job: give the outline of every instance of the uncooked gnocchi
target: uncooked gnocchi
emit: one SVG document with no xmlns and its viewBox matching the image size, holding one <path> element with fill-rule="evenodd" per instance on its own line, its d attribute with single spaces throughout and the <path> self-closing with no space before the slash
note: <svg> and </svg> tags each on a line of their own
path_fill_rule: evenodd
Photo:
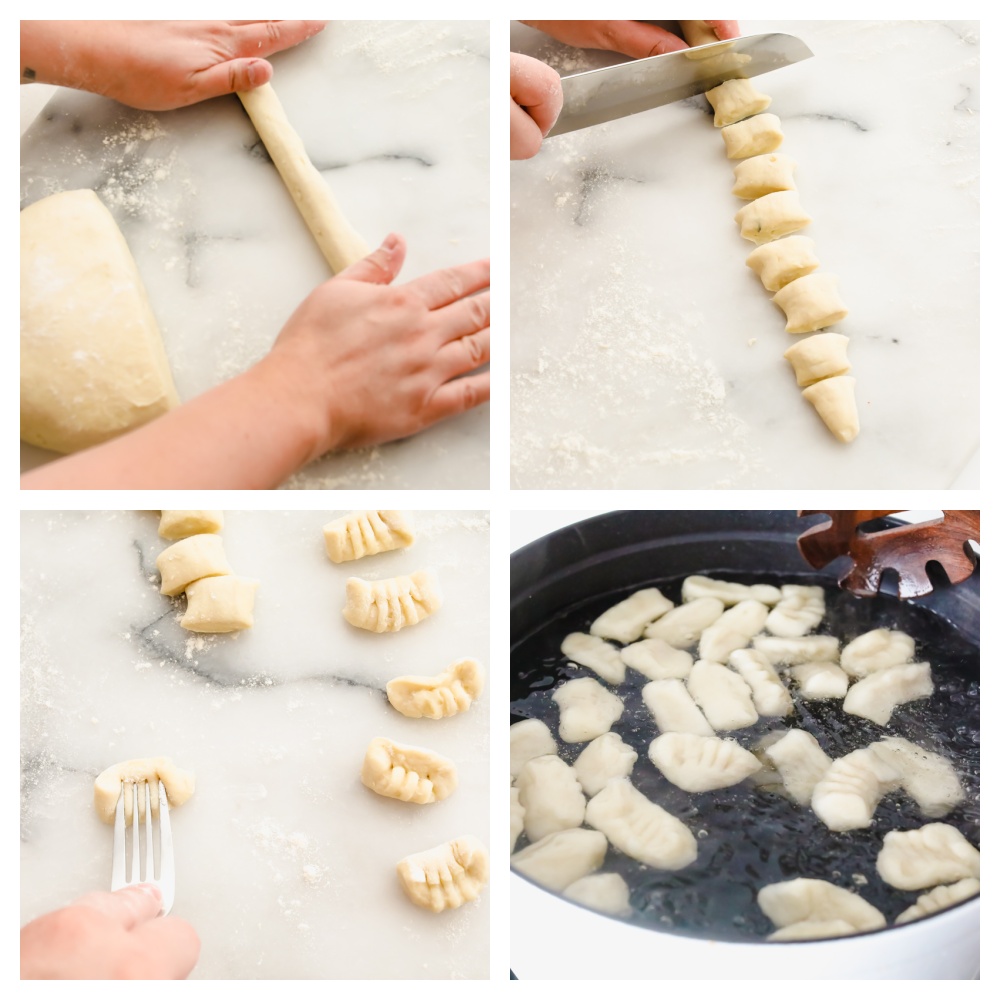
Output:
<svg viewBox="0 0 1000 1000">
<path fill-rule="evenodd" d="M 767 109 L 771 102 L 771 98 L 758 92 L 749 79 L 731 79 L 712 89 L 705 92 L 705 96 L 715 111 L 714 121 L 715 127 L 720 128 L 731 125 Z"/>
<path fill-rule="evenodd" d="M 764 113 L 722 128 L 721 132 L 729 159 L 739 159 L 772 152 L 780 147 L 784 138 L 778 116 L 770 113 Z"/>
<path fill-rule="evenodd" d="M 171 540 L 185 538 L 192 535 L 208 533 L 218 533 L 224 527 L 224 512 L 212 510 L 161 510 L 158 531 L 160 536 Z"/>
<path fill-rule="evenodd" d="M 818 382 L 802 391 L 803 397 L 814 406 L 818 414 L 837 439 L 845 443 L 852 441 L 859 432 L 859 421 L 854 389 L 856 380 L 850 376 L 836 376 Z"/>
<path fill-rule="evenodd" d="M 763 244 L 750 253 L 746 259 L 745 264 L 756 272 L 767 290 L 777 292 L 791 282 L 816 270 L 820 263 L 813 253 L 814 242 L 811 238 L 803 236 L 787 236 L 789 237 Z"/>
<path fill-rule="evenodd" d="M 403 715 L 412 718 L 430 718 L 435 720 L 451 716 L 469 709 L 472 703 L 482 692 L 484 684 L 484 671 L 476 659 L 468 658 L 454 661 L 444 672 L 432 677 L 415 675 L 398 677 L 388 682 L 386 690 L 389 703 Z"/>
<path fill-rule="evenodd" d="M 354 560 L 370 555 L 412 545 L 416 537 L 410 512 L 387 510 L 369 510 L 352 512 L 325 525 L 323 529 L 327 554 L 334 563 Z"/>
<path fill-rule="evenodd" d="M 195 791 L 195 775 L 176 767 L 170 757 L 154 757 L 131 760 L 113 765 L 102 772 L 94 781 L 94 800 L 95 808 L 101 820 L 109 824 L 114 823 L 117 803 L 122 791 L 122 783 L 125 783 L 124 811 L 126 823 L 132 823 L 133 799 L 130 786 L 148 781 L 152 816 L 157 816 L 159 811 L 158 782 L 162 782 L 170 807 L 176 807 L 187 801 Z M 145 817 L 145 794 L 141 788 L 138 798 L 141 819 Z"/>
<path fill-rule="evenodd" d="M 185 592 L 187 597 L 187 609 L 179 624 L 184 628 L 193 631 L 207 633 L 220 633 L 236 631 L 253 627 L 254 596 L 259 584 L 258 580 L 229 575 L 200 579 L 188 585 Z"/>
<path fill-rule="evenodd" d="M 800 207 L 798 191 L 778 191 L 761 197 L 751 202 L 736 213 L 735 220 L 740 227 L 740 236 L 758 244 L 766 243 L 802 229 L 811 224 L 812 218 Z"/>
<path fill-rule="evenodd" d="M 772 301 L 782 309 L 786 316 L 786 332 L 792 334 L 809 333 L 833 325 L 846 317 L 849 311 L 839 296 L 837 276 L 826 273 L 809 273 L 788 283 L 775 294 Z"/>
<path fill-rule="evenodd" d="M 346 585 L 347 603 L 342 613 L 350 624 L 377 633 L 395 631 L 420 622 L 440 608 L 442 600 L 436 577 L 429 571 L 419 571 L 410 575 L 375 581 L 368 581 L 355 577 L 349 578 Z"/>
<path fill-rule="evenodd" d="M 850 339 L 845 336 L 833 333 L 821 333 L 796 342 L 782 356 L 792 364 L 798 386 L 809 386 L 823 379 L 844 375 L 852 368 L 846 354 Z"/>
<path fill-rule="evenodd" d="M 221 537 L 215 534 L 196 534 L 179 541 L 162 551 L 155 561 L 161 576 L 161 593 L 170 596 L 177 596 L 195 581 L 203 578 L 234 574 L 226 558 Z"/>
<path fill-rule="evenodd" d="M 406 894 L 417 906 L 438 913 L 447 908 L 455 909 L 476 898 L 489 880 L 489 859 L 485 847 L 476 837 L 466 835 L 427 851 L 407 856 L 397 863 L 397 875 Z"/>
<path fill-rule="evenodd" d="M 374 738 L 368 746 L 361 770 L 361 781 L 377 794 L 407 802 L 426 804 L 440 801 L 448 797 L 457 786 L 457 769 L 453 761 L 428 749 L 396 743 L 386 738 Z"/>
<path fill-rule="evenodd" d="M 798 164 L 787 155 L 778 153 L 769 153 L 745 159 L 734 168 L 735 184 L 732 190 L 733 195 L 748 200 L 753 200 L 777 191 L 797 190 L 792 175 Z"/>
</svg>

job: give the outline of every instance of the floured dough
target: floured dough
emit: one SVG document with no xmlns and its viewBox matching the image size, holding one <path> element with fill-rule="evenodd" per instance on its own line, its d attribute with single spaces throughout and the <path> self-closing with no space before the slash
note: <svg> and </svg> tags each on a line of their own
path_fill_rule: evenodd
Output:
<svg viewBox="0 0 1000 1000">
<path fill-rule="evenodd" d="M 179 595 L 190 584 L 197 580 L 207 577 L 231 575 L 233 571 L 226 558 L 221 537 L 215 534 L 201 534 L 188 537 L 163 550 L 155 561 L 161 576 L 160 593 L 171 596 Z"/>
<path fill-rule="evenodd" d="M 642 691 L 643 700 L 653 716 L 658 728 L 662 732 L 673 732 L 692 733 L 705 736 L 714 736 L 714 730 L 696 704 L 682 681 L 677 679 L 665 679 L 646 684 Z"/>
<path fill-rule="evenodd" d="M 681 649 L 677 649 L 660 639 L 651 638 L 634 643 L 624 648 L 620 655 L 626 666 L 636 670 L 651 680 L 687 677 L 694 662 L 692 655 Z"/>
<path fill-rule="evenodd" d="M 251 628 L 254 623 L 253 614 L 254 596 L 260 581 L 231 575 L 199 579 L 186 588 L 187 610 L 180 623 L 182 627 L 192 631 L 210 633 L 228 632 Z"/>
<path fill-rule="evenodd" d="M 564 897 L 587 907 L 618 917 L 628 917 L 633 913 L 629 902 L 630 896 L 628 887 L 621 875 L 617 873 L 599 873 L 587 876 L 573 883 L 564 890 Z"/>
<path fill-rule="evenodd" d="M 799 202 L 798 191 L 778 191 L 761 197 L 751 202 L 736 213 L 735 220 L 741 228 L 740 236 L 758 244 L 766 243 L 806 227 L 814 220 L 804 212 Z"/>
<path fill-rule="evenodd" d="M 592 797 L 602 790 L 612 778 L 629 777 L 639 756 L 635 750 L 624 742 L 618 734 L 609 732 L 590 742 L 581 753 L 573 764 L 573 768 L 585 794 Z"/>
<path fill-rule="evenodd" d="M 896 665 L 876 672 L 855 683 L 849 690 L 843 704 L 844 712 L 863 717 L 883 726 L 887 725 L 894 710 L 898 705 L 911 701 L 930 697 L 934 691 L 929 662 Z"/>
<path fill-rule="evenodd" d="M 753 754 L 739 746 L 735 740 L 669 731 L 653 740 L 648 747 L 649 758 L 671 783 L 688 792 L 697 793 L 735 785 L 761 768 L 761 763 Z"/>
<path fill-rule="evenodd" d="M 161 510 L 161 514 L 158 532 L 160 536 L 171 540 L 185 538 L 195 534 L 218 533 L 224 526 L 224 511 L 202 510 Z"/>
<path fill-rule="evenodd" d="M 329 557 L 335 563 L 354 560 L 382 552 L 411 546 L 416 537 L 410 513 L 405 511 L 385 510 L 368 510 L 352 512 L 329 523 L 323 527 L 326 550 Z"/>
<path fill-rule="evenodd" d="M 737 122 L 766 110 L 771 102 L 771 98 L 758 92 L 749 79 L 731 79 L 712 89 L 705 92 L 705 96 L 715 111 L 714 121 L 715 127 L 720 128 Z"/>
<path fill-rule="evenodd" d="M 368 246 L 343 215 L 323 177 L 310 161 L 302 141 L 289 122 L 271 84 L 267 83 L 251 91 L 237 93 L 281 177 L 324 256 L 335 274 L 369 254 Z"/>
<path fill-rule="evenodd" d="M 562 684 L 551 696 L 560 709 L 559 735 L 565 742 L 572 743 L 589 741 L 609 731 L 612 724 L 620 718 L 624 708 L 623 701 L 592 678 L 577 678 Z"/>
<path fill-rule="evenodd" d="M 537 841 L 551 833 L 580 826 L 583 822 L 586 802 L 581 785 L 573 768 L 556 755 L 547 755 L 527 761 L 515 783 L 520 792 L 520 801 L 525 810 L 524 828 L 529 840 Z"/>
<path fill-rule="evenodd" d="M 846 673 L 853 678 L 863 678 L 877 671 L 904 663 L 912 659 L 915 653 L 915 640 L 904 632 L 882 628 L 870 631 L 859 636 L 845 646 L 841 658 L 841 664 Z"/>
<path fill-rule="evenodd" d="M 133 257 L 111 214 L 91 189 L 58 193 L 34 203 L 20 212 L 21 404 L 21 440 L 66 454 L 96 445 L 148 422 L 180 405 L 160 335 Z"/>
<path fill-rule="evenodd" d="M 772 762 L 778 771 L 786 793 L 800 805 L 806 805 L 810 803 L 816 785 L 832 765 L 832 761 L 822 749 L 814 736 L 804 730 L 794 728 L 763 750 L 763 756 Z"/>
<path fill-rule="evenodd" d="M 510 773 L 513 778 L 517 778 L 527 761 L 536 757 L 557 753 L 557 745 L 545 723 L 538 719 L 526 719 L 510 726 Z"/>
<path fill-rule="evenodd" d="M 376 581 L 368 581 L 355 577 L 349 578 L 346 585 L 347 603 L 342 613 L 351 625 L 378 633 L 399 630 L 406 626 L 418 623 L 440 608 L 442 600 L 436 577 L 429 571 L 419 571 L 410 575 Z"/>
<path fill-rule="evenodd" d="M 980 878 L 980 854 L 953 825 L 941 823 L 932 823 L 911 831 L 894 831 L 887 833 L 876 861 L 876 868 L 880 877 L 891 886 L 904 890 L 922 889 L 967 878 Z"/>
<path fill-rule="evenodd" d="M 777 191 L 797 190 L 792 175 L 798 164 L 788 155 L 777 153 L 768 153 L 746 159 L 734 168 L 735 183 L 731 194 L 744 199 L 753 200 Z"/>
<path fill-rule="evenodd" d="M 808 386 L 826 378 L 844 375 L 852 368 L 846 354 L 850 338 L 834 333 L 821 333 L 796 342 L 782 356 L 792 364 L 799 386 Z"/>
<path fill-rule="evenodd" d="M 791 282 L 816 270 L 820 263 L 813 253 L 814 242 L 811 238 L 803 236 L 789 236 L 789 237 L 763 244 L 750 253 L 746 259 L 745 264 L 756 272 L 767 290 L 776 292 Z"/>
<path fill-rule="evenodd" d="M 114 823 L 116 807 L 121 791 L 122 782 L 126 782 L 126 792 L 131 784 L 149 783 L 151 811 L 154 816 L 158 815 L 159 803 L 158 782 L 162 780 L 168 802 L 173 809 L 187 801 L 195 791 L 195 775 L 175 766 L 169 757 L 155 757 L 131 760 L 116 764 L 104 770 L 96 779 L 94 785 L 94 801 L 97 812 L 102 821 L 109 824 Z M 133 806 L 132 794 L 125 794 L 124 805 L 126 823 L 131 822 Z M 139 802 L 141 819 L 145 816 L 145 793 L 140 789 Z"/>
<path fill-rule="evenodd" d="M 848 316 L 848 310 L 838 294 L 838 280 L 835 275 L 824 273 L 819 274 L 811 273 L 791 281 L 776 293 L 772 301 L 786 313 L 786 332 L 796 334 L 813 332 L 836 323 Z"/>
<path fill-rule="evenodd" d="M 847 923 L 854 932 L 876 930 L 887 925 L 884 916 L 873 906 L 855 893 L 822 880 L 806 878 L 797 878 L 792 880 L 765 886 L 758 892 L 757 901 L 759 906 L 778 928 L 786 928 L 805 922 L 822 922 L 841 921 Z M 797 938 L 820 937 L 825 934 L 800 933 L 777 938 L 773 936 L 768 940 L 788 940 Z M 834 937 L 846 932 L 836 930 L 835 924 Z"/>
<path fill-rule="evenodd" d="M 370 789 L 381 795 L 403 801 L 426 804 L 444 800 L 456 789 L 458 781 L 457 769 L 453 761 L 428 749 L 400 744 L 385 738 L 374 738 L 368 746 L 361 772 L 361 780 Z"/>
<path fill-rule="evenodd" d="M 625 677 L 625 665 L 617 648 L 597 636 L 579 632 L 567 635 L 561 645 L 561 652 L 574 662 L 592 670 L 610 684 L 621 684 Z"/>
<path fill-rule="evenodd" d="M 726 147 L 728 159 L 739 159 L 772 152 L 780 147 L 784 137 L 778 116 L 770 113 L 764 113 L 735 124 L 724 127 L 721 131 Z"/>
<path fill-rule="evenodd" d="M 484 672 L 482 667 L 474 658 L 455 660 L 445 671 L 433 677 L 414 675 L 401 676 L 389 681 L 386 690 L 389 703 L 403 715 L 412 718 L 422 718 L 441 719 L 468 710 L 472 703 L 482 692 L 484 684 Z"/>
<path fill-rule="evenodd" d="M 645 626 L 672 609 L 674 604 L 662 595 L 657 588 L 649 588 L 634 593 L 630 597 L 607 610 L 594 621 L 590 629 L 591 634 L 606 639 L 612 639 L 625 644 L 633 642 L 641 636 Z"/>
<path fill-rule="evenodd" d="M 855 393 L 855 379 L 850 376 L 837 376 L 820 381 L 802 391 L 803 397 L 813 405 L 821 418 L 837 439 L 845 443 L 852 441 L 859 432 L 859 421 Z"/>
<path fill-rule="evenodd" d="M 660 640 L 677 649 L 684 649 L 696 643 L 704 629 L 715 622 L 722 615 L 725 606 L 722 600 L 712 597 L 695 598 L 674 609 L 646 627 L 644 634 L 647 638 Z"/>
<path fill-rule="evenodd" d="M 730 664 L 750 687 L 754 705 L 759 715 L 773 717 L 786 716 L 792 712 L 792 700 L 785 686 L 765 655 L 758 650 L 744 649 L 737 649 L 730 655 Z"/>
<path fill-rule="evenodd" d="M 980 892 L 980 883 L 978 879 L 972 878 L 967 878 L 953 884 L 945 886 L 939 886 L 928 893 L 918 897 L 915 904 L 903 911 L 895 920 L 896 924 L 905 923 L 934 913 L 976 895 Z"/>
<path fill-rule="evenodd" d="M 695 663 L 687 682 L 688 689 L 694 700 L 702 710 L 710 725 L 716 730 L 728 731 L 744 728 L 757 722 L 758 714 L 754 706 L 750 687 L 738 674 L 719 663 L 700 659 Z"/>
<path fill-rule="evenodd" d="M 821 622 L 825 612 L 825 600 L 823 587 L 817 586 L 786 585 L 781 588 L 782 592 L 782 599 L 769 614 L 766 621 L 768 631 L 777 636 L 787 638 L 804 636 Z"/>
<path fill-rule="evenodd" d="M 489 880 L 489 859 L 485 847 L 476 837 L 466 835 L 427 851 L 407 856 L 397 863 L 397 874 L 404 891 L 416 905 L 437 913 L 447 908 L 455 909 L 476 898 Z"/>
<path fill-rule="evenodd" d="M 562 892 L 571 884 L 595 871 L 603 865 L 609 840 L 599 831 L 576 828 L 551 834 L 513 855 L 510 859 L 511 867 L 554 892 Z"/>
<path fill-rule="evenodd" d="M 789 672 L 798 683 L 802 697 L 807 700 L 842 699 L 847 695 L 849 680 L 848 675 L 836 664 L 831 662 L 813 661 L 793 666 Z"/>
</svg>

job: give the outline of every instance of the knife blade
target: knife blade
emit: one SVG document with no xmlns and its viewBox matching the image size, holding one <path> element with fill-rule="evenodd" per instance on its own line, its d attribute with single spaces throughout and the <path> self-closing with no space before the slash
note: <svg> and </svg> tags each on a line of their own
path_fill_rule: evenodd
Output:
<svg viewBox="0 0 1000 1000">
<path fill-rule="evenodd" d="M 767 33 L 727 40 L 567 76 L 562 79 L 563 106 L 559 116 L 546 138 L 589 127 L 651 109 L 705 92 L 732 78 L 750 78 L 812 57 L 813 53 L 800 38 L 784 33 Z"/>
</svg>

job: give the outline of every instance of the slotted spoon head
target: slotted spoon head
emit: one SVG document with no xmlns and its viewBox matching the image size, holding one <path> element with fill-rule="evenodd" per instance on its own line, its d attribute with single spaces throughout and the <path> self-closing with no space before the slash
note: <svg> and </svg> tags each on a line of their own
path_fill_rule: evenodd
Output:
<svg viewBox="0 0 1000 1000">
<path fill-rule="evenodd" d="M 815 514 L 827 514 L 832 521 L 809 528 L 798 538 L 798 547 L 804 558 L 815 568 L 821 568 L 839 556 L 848 555 L 853 563 L 840 577 L 840 587 L 858 596 L 870 597 L 878 592 L 884 572 L 889 568 L 898 574 L 898 595 L 901 600 L 929 595 L 934 590 L 925 568 L 930 561 L 939 563 L 953 585 L 964 581 L 975 571 L 976 561 L 970 554 L 969 541 L 980 542 L 980 511 L 943 511 L 943 516 L 928 522 L 909 524 L 874 532 L 865 532 L 858 527 L 863 523 L 901 511 L 862 511 L 798 510 L 799 517 Z"/>
<path fill-rule="evenodd" d="M 111 891 L 142 884 L 155 884 L 160 888 L 162 899 L 161 917 L 167 915 L 173 906 L 175 885 L 172 835 L 169 817 L 169 807 L 164 786 L 161 780 L 158 785 L 159 836 L 160 844 L 160 878 L 154 878 L 154 856 L 150 796 L 148 783 L 124 783 L 116 806 L 114 835 Z M 131 877 L 126 875 L 126 838 L 125 795 L 132 795 L 132 854 Z M 140 878 L 140 802 L 139 795 L 144 795 L 146 878 Z"/>
</svg>

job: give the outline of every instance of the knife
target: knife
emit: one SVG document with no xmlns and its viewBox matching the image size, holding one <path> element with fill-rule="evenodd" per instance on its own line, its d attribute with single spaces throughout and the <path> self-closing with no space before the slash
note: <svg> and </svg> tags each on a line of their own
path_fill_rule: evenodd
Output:
<svg viewBox="0 0 1000 1000">
<path fill-rule="evenodd" d="M 766 33 L 718 42 L 572 75 L 562 78 L 563 107 L 547 138 L 621 118 L 693 96 L 711 89 L 729 79 L 753 77 L 811 57 L 813 53 L 800 38 L 784 33 Z"/>
</svg>

